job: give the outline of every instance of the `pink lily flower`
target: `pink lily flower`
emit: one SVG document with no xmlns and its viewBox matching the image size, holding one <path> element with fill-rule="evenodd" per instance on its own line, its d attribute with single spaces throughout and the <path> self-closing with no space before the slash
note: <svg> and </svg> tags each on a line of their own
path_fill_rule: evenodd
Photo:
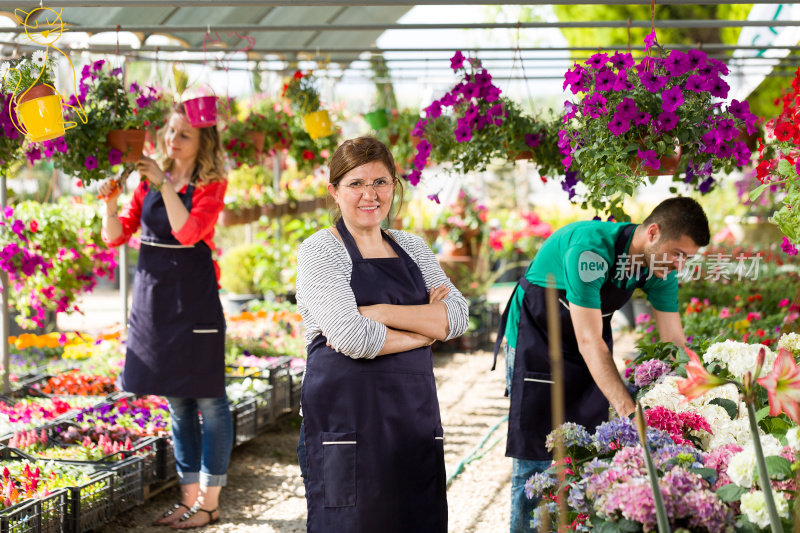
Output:
<svg viewBox="0 0 800 533">
<path fill-rule="evenodd" d="M 726 384 L 726 380 L 712 374 L 705 369 L 700 359 L 696 353 L 687 347 L 685 349 L 690 361 L 686 366 L 687 378 L 679 381 L 677 384 L 679 392 L 689 400 L 696 398 L 717 387 Z"/>
<path fill-rule="evenodd" d="M 800 375 L 800 369 L 795 362 L 791 352 L 784 348 L 780 348 L 771 373 L 756 381 L 768 391 L 770 409 L 769 416 L 776 416 L 782 412 L 786 413 L 795 423 L 800 423 Z"/>
</svg>

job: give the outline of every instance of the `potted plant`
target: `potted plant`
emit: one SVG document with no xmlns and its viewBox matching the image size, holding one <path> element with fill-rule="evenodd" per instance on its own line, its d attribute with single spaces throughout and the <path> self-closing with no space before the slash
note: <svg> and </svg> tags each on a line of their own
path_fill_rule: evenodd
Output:
<svg viewBox="0 0 800 533">
<path fill-rule="evenodd" d="M 30 59 L 24 58 L 4 63 L 2 70 L 5 89 L 12 94 L 18 120 L 18 130 L 29 135 L 32 141 L 38 142 L 62 136 L 65 132 L 61 98 L 54 89 L 54 65 L 52 61 L 48 61 L 46 52 L 40 49 L 32 54 Z"/>
<path fill-rule="evenodd" d="M 255 115 L 253 126 L 259 130 L 265 132 L 264 151 L 274 150 L 288 149 L 292 142 L 292 135 L 290 125 L 292 118 L 289 106 L 284 103 L 268 100 L 260 100 L 254 105 L 252 110 Z"/>
<path fill-rule="evenodd" d="M 256 244 L 241 244 L 233 247 L 221 254 L 220 261 L 220 286 L 225 292 L 225 301 L 229 303 L 230 307 L 235 308 L 232 312 L 240 312 L 245 303 L 254 299 L 261 299 L 262 295 L 258 294 L 258 288 L 255 282 L 255 271 L 263 253 L 263 246 Z"/>
<path fill-rule="evenodd" d="M 375 131 L 375 136 L 390 148 L 400 173 L 405 175 L 409 170 L 416 152 L 416 148 L 411 139 L 411 133 L 420 117 L 419 111 L 406 108 L 401 110 L 393 109 L 389 112 L 388 124 L 385 128 Z"/>
<path fill-rule="evenodd" d="M 440 230 L 440 237 L 443 241 L 442 248 L 442 255 L 446 257 L 471 257 L 477 255 L 483 239 L 483 228 L 486 224 L 488 213 L 487 208 L 465 192 L 460 190 L 457 201 L 444 209 L 438 219 L 436 225 Z"/>
<path fill-rule="evenodd" d="M 761 184 L 751 193 L 750 197 L 753 202 L 767 192 L 777 190 L 784 195 L 772 218 L 784 236 L 782 246 L 783 251 L 790 255 L 797 255 L 800 243 L 800 148 L 800 89 L 800 70 L 799 68 L 792 83 L 792 91 L 782 95 L 782 112 L 767 124 L 768 135 L 767 144 L 759 143 L 759 162 L 755 172 Z M 798 300 L 800 300 L 800 291 L 798 291 Z"/>
<path fill-rule="evenodd" d="M 264 141 L 264 134 L 255 130 L 251 124 L 246 121 L 241 121 L 235 120 L 225 125 L 221 133 L 221 137 L 222 144 L 234 165 L 237 169 L 243 166 L 255 166 L 260 164 L 260 156 L 262 152 Z M 253 135 L 260 133 L 260 137 Z"/>
<path fill-rule="evenodd" d="M 389 123 L 389 116 L 386 109 L 379 108 L 364 114 L 364 118 L 371 129 L 376 131 L 381 130 L 387 127 Z"/>
<path fill-rule="evenodd" d="M 645 37 L 646 50 L 652 50 L 655 56 L 634 60 L 630 53 L 596 53 L 581 65 L 577 63 L 565 73 L 564 89 L 569 88 L 580 100 L 565 102 L 565 123 L 558 136 L 565 169 L 579 172 L 588 192 L 582 206 L 611 213 L 617 220 L 627 220 L 620 203 L 643 182 L 649 170 L 664 174 L 665 157 L 677 158 L 677 166 L 667 172 L 676 175 L 685 171 L 686 177 L 679 180 L 694 186 L 701 192 L 707 192 L 714 183 L 713 172 L 746 165 L 750 159 L 750 151 L 744 142 L 735 140 L 742 128 L 754 133 L 757 117 L 751 113 L 747 102 L 715 103 L 716 99 L 726 99 L 729 87 L 723 78 L 729 73 L 726 65 L 698 50 L 666 52 L 655 40 L 655 33 Z"/>
<path fill-rule="evenodd" d="M 18 125 L 16 119 L 16 105 L 11 94 L 5 92 L 5 87 L 0 84 L 0 120 L 0 152 L 0 174 L 5 175 L 9 175 L 14 168 L 22 161 L 24 160 L 22 147 L 23 145 L 23 135 L 17 130 Z"/>
<path fill-rule="evenodd" d="M 504 135 L 503 146 L 506 152 L 507 160 L 511 162 L 523 159 L 532 160 L 537 164 L 539 175 L 554 177 L 564 173 L 557 145 L 558 139 L 557 132 L 560 126 L 562 117 L 556 116 L 549 120 L 531 116 L 524 113 L 514 101 L 501 97 L 505 113 L 502 127 Z"/>
<path fill-rule="evenodd" d="M 118 165 L 138 160 L 141 156 L 147 128 L 157 129 L 166 112 L 166 103 L 153 87 L 141 87 L 134 82 L 127 87 L 123 82 L 121 69 L 106 69 L 104 59 L 83 67 L 79 84 L 79 93 L 70 97 L 69 103 L 74 106 L 81 105 L 85 111 L 88 120 L 86 125 L 77 120 L 77 126 L 68 130 L 63 138 L 45 142 L 40 146 L 32 146 L 28 152 L 43 150 L 45 157 L 50 158 L 55 166 L 64 172 L 78 177 L 84 185 L 103 180 L 113 175 Z M 131 137 L 121 131 L 140 130 Z M 99 143 L 97 139 L 106 139 L 105 143 Z"/>
<path fill-rule="evenodd" d="M 305 128 L 312 140 L 332 135 L 335 131 L 331 120 L 328 111 L 320 109 L 320 97 L 311 71 L 304 73 L 298 69 L 288 81 L 283 85 L 282 97 L 287 98 L 296 114 L 302 117 Z"/>
</svg>

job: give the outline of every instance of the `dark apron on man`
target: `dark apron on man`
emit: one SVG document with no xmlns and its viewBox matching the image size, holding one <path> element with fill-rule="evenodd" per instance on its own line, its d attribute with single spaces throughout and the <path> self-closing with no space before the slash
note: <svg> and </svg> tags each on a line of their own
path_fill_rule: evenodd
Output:
<svg viewBox="0 0 800 533">
<path fill-rule="evenodd" d="M 307 369 L 302 388 L 302 400 L 308 471 L 308 531 L 314 533 L 408 533 L 445 533 L 447 529 L 447 510 L 442 428 L 430 346 L 369 359 L 353 359 L 328 347 L 326 336 L 318 335 L 309 346 Z M 428 296 L 420 269 L 403 249 L 387 234 L 382 233 L 399 257 L 364 259 L 342 220 L 336 226 L 353 263 L 350 284 L 359 307 L 381 303 L 400 305 L 428 304 Z"/>
<path fill-rule="evenodd" d="M 551 394 L 552 378 L 550 368 L 549 345 L 545 288 L 532 284 L 524 277 L 518 282 L 525 292 L 520 314 L 512 383 L 506 456 L 529 460 L 551 460 L 551 454 L 545 447 L 546 436 L 552 431 L 551 414 Z M 558 291 L 561 336 L 560 340 L 563 361 L 565 421 L 580 424 L 591 432 L 601 423 L 608 420 L 609 403 L 595 382 L 580 352 L 572 322 L 565 290 Z M 633 289 L 627 290 L 616 286 L 612 281 L 613 276 L 609 274 L 608 280 L 602 285 L 600 294 L 603 325 L 602 338 L 613 354 L 613 341 L 611 329 L 611 316 L 629 300 L 635 288 L 643 286 L 647 277 L 642 277 Z M 615 256 L 610 269 L 611 273 L 625 251 L 629 239 L 636 226 L 628 225 L 620 232 L 615 243 Z M 513 301 L 513 293 L 501 320 L 495 348 L 495 362 L 505 331 L 509 307 Z"/>
<path fill-rule="evenodd" d="M 134 284 L 124 371 L 120 379 L 123 390 L 135 393 L 190 398 L 212 398 L 225 396 L 224 364 L 225 321 L 219 297 L 216 276 L 210 248 L 203 240 L 193 245 L 182 245 L 172 234 L 163 199 L 160 192 L 150 188 L 143 202 L 141 214 L 141 245 Z M 180 197 L 187 210 L 191 211 L 194 187 L 191 183 Z"/>
</svg>

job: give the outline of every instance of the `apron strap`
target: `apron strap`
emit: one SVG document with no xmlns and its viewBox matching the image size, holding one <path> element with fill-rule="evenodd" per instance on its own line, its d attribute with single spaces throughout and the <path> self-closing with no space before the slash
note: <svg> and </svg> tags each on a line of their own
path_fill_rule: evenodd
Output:
<svg viewBox="0 0 800 533">
<path fill-rule="evenodd" d="M 352 261 L 361 261 L 363 258 L 354 240 L 342 218 L 341 218 L 336 222 L 336 227 L 342 239 L 342 241 Z"/>
<path fill-rule="evenodd" d="M 491 371 L 495 370 L 498 354 L 504 338 L 509 311 L 512 304 L 518 287 L 522 287 L 523 291 L 527 291 L 528 287 L 531 285 L 524 275 L 515 286 L 507 303 L 500 319 L 494 350 L 494 355 L 493 364 Z"/>
</svg>

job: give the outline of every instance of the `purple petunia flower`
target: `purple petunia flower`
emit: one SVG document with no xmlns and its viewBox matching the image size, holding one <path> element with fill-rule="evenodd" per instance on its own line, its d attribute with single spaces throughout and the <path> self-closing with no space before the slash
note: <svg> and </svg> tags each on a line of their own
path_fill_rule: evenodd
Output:
<svg viewBox="0 0 800 533">
<path fill-rule="evenodd" d="M 565 91 L 569 87 L 573 94 L 577 94 L 579 92 L 584 92 L 588 90 L 587 81 L 589 76 L 587 71 L 582 66 L 575 64 L 573 68 L 566 71 L 564 76 L 565 80 L 562 87 Z"/>
<path fill-rule="evenodd" d="M 564 179 L 561 184 L 563 190 L 569 194 L 568 199 L 572 199 L 576 195 L 575 188 L 579 180 L 578 177 L 578 172 L 574 171 L 566 171 L 564 175 Z"/>
<path fill-rule="evenodd" d="M 487 103 L 492 103 L 498 99 L 502 91 L 497 87 L 493 85 L 484 86 L 484 87 L 481 91 L 482 96 Z"/>
<path fill-rule="evenodd" d="M 480 93 L 480 87 L 473 83 L 466 83 L 462 88 L 461 93 L 464 97 L 464 98 L 468 100 L 474 97 L 478 97 Z"/>
<path fill-rule="evenodd" d="M 736 138 L 740 133 L 740 132 L 735 123 L 734 120 L 729 119 L 727 120 L 720 120 L 717 122 L 717 126 L 716 130 L 718 135 L 718 140 L 730 141 Z"/>
<path fill-rule="evenodd" d="M 471 128 L 461 126 L 454 129 L 454 134 L 456 139 L 458 143 L 464 142 L 468 142 L 472 137 L 472 132 Z"/>
<path fill-rule="evenodd" d="M 631 53 L 626 53 L 616 52 L 610 59 L 611 65 L 619 70 L 627 69 L 631 67 L 635 64 Z"/>
<path fill-rule="evenodd" d="M 434 203 L 440 204 L 440 200 L 438 194 L 439 193 L 436 194 L 428 195 L 427 198 L 432 201 L 436 202 Z"/>
<path fill-rule="evenodd" d="M 723 99 L 727 98 L 728 93 L 730 88 L 728 84 L 723 80 L 719 77 L 714 77 L 709 80 L 709 91 L 712 96 Z"/>
<path fill-rule="evenodd" d="M 68 149 L 68 147 L 66 141 L 64 137 L 58 137 L 52 141 L 57 151 L 61 153 L 66 153 Z"/>
<path fill-rule="evenodd" d="M 415 126 L 412 130 L 411 135 L 419 137 L 423 136 L 425 129 L 426 124 L 427 126 L 427 121 L 423 119 L 419 119 Z"/>
<path fill-rule="evenodd" d="M 657 43 L 656 35 L 654 31 L 644 37 L 645 49 L 646 52 L 648 50 Z"/>
<path fill-rule="evenodd" d="M 585 63 L 585 64 L 591 68 L 598 69 L 602 67 L 608 62 L 609 58 L 608 54 L 604 53 L 596 53 L 589 58 Z"/>
<path fill-rule="evenodd" d="M 648 91 L 653 92 L 659 92 L 666 84 L 669 79 L 665 76 L 661 77 L 656 75 L 653 71 L 646 71 L 639 74 L 640 80 L 642 84 Z"/>
<path fill-rule="evenodd" d="M 723 159 L 730 158 L 733 154 L 733 147 L 729 143 L 725 142 L 718 142 L 715 147 L 715 152 L 718 158 Z"/>
<path fill-rule="evenodd" d="M 121 163 L 122 159 L 122 152 L 114 148 L 111 148 L 108 157 L 110 165 L 114 166 Z"/>
<path fill-rule="evenodd" d="M 525 134 L 525 141 L 528 146 L 533 148 L 539 146 L 539 145 L 541 141 L 541 136 L 538 134 Z"/>
<path fill-rule="evenodd" d="M 664 62 L 664 66 L 671 76 L 678 77 L 683 75 L 691 70 L 691 63 L 688 54 L 685 53 L 679 50 L 672 50 L 667 58 Z"/>
<path fill-rule="evenodd" d="M 491 116 L 502 116 L 503 114 L 503 108 L 502 104 L 495 104 L 489 109 L 488 114 Z"/>
<path fill-rule="evenodd" d="M 122 73 L 122 69 L 120 68 L 115 68 L 111 70 L 111 75 L 114 76 L 120 76 Z"/>
<path fill-rule="evenodd" d="M 716 73 L 723 75 L 729 75 L 729 70 L 726 64 L 720 60 L 714 59 L 708 59 L 707 62 Z"/>
<path fill-rule="evenodd" d="M 97 168 L 98 164 L 96 157 L 92 156 L 86 156 L 84 164 L 87 169 L 88 170 L 92 170 Z"/>
<path fill-rule="evenodd" d="M 675 110 L 684 103 L 684 97 L 680 87 L 676 86 L 662 92 L 662 111 L 671 112 Z"/>
<path fill-rule="evenodd" d="M 483 69 L 475 75 L 475 82 L 480 86 L 485 86 L 491 84 L 492 77 L 486 69 Z"/>
<path fill-rule="evenodd" d="M 463 63 L 465 59 L 461 51 L 457 51 L 454 55 L 450 60 L 451 64 L 451 68 L 455 71 L 463 67 Z"/>
<path fill-rule="evenodd" d="M 729 112 L 736 118 L 742 120 L 746 120 L 750 115 L 750 109 L 749 102 L 745 100 L 741 102 L 734 98 L 728 108 Z"/>
<path fill-rule="evenodd" d="M 639 111 L 633 99 L 626 96 L 617 106 L 616 110 L 616 114 L 625 119 L 630 120 L 634 118 L 638 115 Z"/>
<path fill-rule="evenodd" d="M 563 124 L 567 122 L 571 119 L 575 117 L 579 108 L 576 105 L 569 101 L 565 101 L 564 104 L 565 114 L 562 120 Z"/>
<path fill-rule="evenodd" d="M 737 166 L 746 166 L 750 161 L 752 155 L 751 151 L 744 142 L 738 141 L 734 145 L 734 157 L 735 157 Z M 800 164 L 800 161 L 797 162 Z"/>
<path fill-rule="evenodd" d="M 708 90 L 708 85 L 707 78 L 701 75 L 697 74 L 691 74 L 687 79 L 684 86 L 686 90 L 698 93 L 704 92 Z"/>
<path fill-rule="evenodd" d="M 93 63 L 92 68 L 93 71 L 96 72 L 102 69 L 103 65 L 105 64 L 105 60 L 98 60 Z"/>
<path fill-rule="evenodd" d="M 628 79 L 628 72 L 625 70 L 620 70 L 617 75 L 614 85 L 613 90 L 618 92 L 631 90 L 633 87 L 632 83 Z"/>
<path fill-rule="evenodd" d="M 25 223 L 20 220 L 15 220 L 11 226 L 11 231 L 17 235 L 21 240 L 27 242 L 27 239 L 24 234 L 25 227 Z"/>
<path fill-rule="evenodd" d="M 630 127 L 630 123 L 628 119 L 619 115 L 619 113 L 615 113 L 608 125 L 609 131 L 615 136 L 619 136 L 624 133 L 628 131 Z"/>
<path fill-rule="evenodd" d="M 634 119 L 634 124 L 637 126 L 647 126 L 650 122 L 652 117 L 649 113 L 643 112 L 639 112 Z"/>
<path fill-rule="evenodd" d="M 42 158 L 41 152 L 38 147 L 34 147 L 26 152 L 26 156 L 30 164 L 33 165 L 34 163 Z"/>
<path fill-rule="evenodd" d="M 706 63 L 707 55 L 703 51 L 695 49 L 688 50 L 688 59 L 690 66 L 690 70 L 695 70 L 700 68 L 705 67 Z"/>
<path fill-rule="evenodd" d="M 659 128 L 662 132 L 666 131 L 670 131 L 676 127 L 679 121 L 679 117 L 673 112 L 666 111 L 659 114 L 658 118 Z"/>
<path fill-rule="evenodd" d="M 597 74 L 596 79 L 596 90 L 603 91 L 609 91 L 614 89 L 615 83 L 617 76 L 612 70 L 604 66 Z"/>
<path fill-rule="evenodd" d="M 425 108 L 426 117 L 434 119 L 441 116 L 442 111 L 440 101 L 434 100 L 429 106 Z"/>
<path fill-rule="evenodd" d="M 414 186 L 418 185 L 421 179 L 421 172 L 418 170 L 414 170 L 408 174 L 407 179 L 410 185 Z"/>
<path fill-rule="evenodd" d="M 783 240 L 781 244 L 781 250 L 788 255 L 793 256 L 798 255 L 798 248 L 792 243 L 791 243 L 787 237 L 783 237 Z"/>
<path fill-rule="evenodd" d="M 713 177 L 708 177 L 708 178 L 698 185 L 698 190 L 701 194 L 705 194 L 708 193 L 715 181 Z"/>
<path fill-rule="evenodd" d="M 637 149 L 637 155 L 642 161 L 643 166 L 649 167 L 656 170 L 660 168 L 661 163 L 655 151 L 653 150 L 645 150 Z"/>
</svg>

